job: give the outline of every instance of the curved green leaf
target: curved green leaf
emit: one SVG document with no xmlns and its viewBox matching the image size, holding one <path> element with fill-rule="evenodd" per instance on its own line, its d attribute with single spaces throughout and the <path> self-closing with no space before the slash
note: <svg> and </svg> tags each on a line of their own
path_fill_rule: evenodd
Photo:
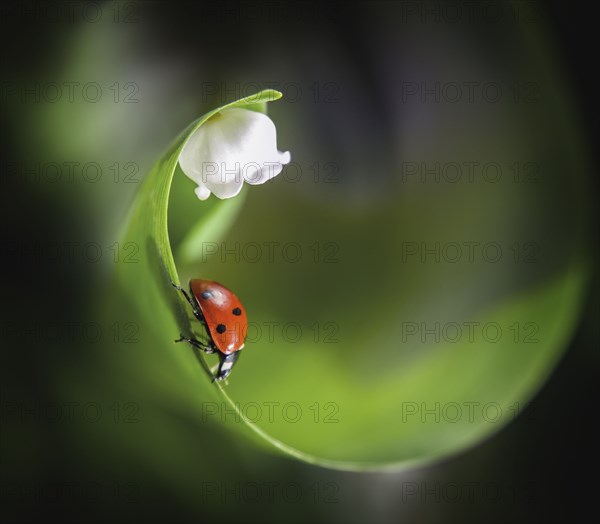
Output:
<svg viewBox="0 0 600 524">
<path fill-rule="evenodd" d="M 575 325 L 589 265 L 577 252 L 559 254 L 547 264 L 518 271 L 515 264 L 428 267 L 417 259 L 405 260 L 403 251 L 406 241 L 447 239 L 484 242 L 486 228 L 507 246 L 515 231 L 497 227 L 493 212 L 474 221 L 469 213 L 455 213 L 459 207 L 476 206 L 489 189 L 497 200 L 498 188 L 442 194 L 437 202 L 435 194 L 392 194 L 361 214 L 306 203 L 297 193 L 272 184 L 230 200 L 197 202 L 189 182 L 177 168 L 178 155 L 188 136 L 222 107 L 199 118 L 184 131 L 146 179 L 135 202 L 123 239 L 140 247 L 140 264 L 121 264 L 122 281 L 154 330 L 156 347 L 149 372 L 156 373 L 177 409 L 198 420 L 206 418 L 205 403 L 211 401 L 218 411 L 211 415 L 225 426 L 241 432 L 270 448 L 311 463 L 343 469 L 363 470 L 405 466 L 458 451 L 490 435 L 517 416 L 550 372 Z M 182 276 L 212 278 L 227 284 L 243 299 L 254 327 L 277 325 L 304 329 L 302 338 L 258 336 L 249 342 L 228 386 L 211 382 L 210 364 L 214 359 L 171 342 L 179 333 L 193 333 L 187 306 L 170 285 Z M 202 251 L 207 242 L 231 247 L 245 243 L 280 245 L 293 242 L 305 250 L 300 261 L 291 263 L 283 257 L 259 262 L 208 256 Z M 407 330 L 437 323 L 501 327 L 503 335 L 496 341 L 478 331 L 478 337 L 408 337 Z M 280 96 L 276 91 L 266 91 L 230 104 L 260 110 Z M 506 187 L 503 205 L 515 198 Z M 527 278 L 528 286 L 514 284 L 518 278 Z"/>
</svg>

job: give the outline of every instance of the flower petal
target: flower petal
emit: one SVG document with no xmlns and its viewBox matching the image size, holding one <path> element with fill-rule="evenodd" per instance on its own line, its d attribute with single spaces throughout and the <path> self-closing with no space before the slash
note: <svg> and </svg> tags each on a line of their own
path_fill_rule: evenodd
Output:
<svg viewBox="0 0 600 524">
<path fill-rule="evenodd" d="M 204 184 L 200 184 L 196 187 L 195 192 L 196 196 L 201 200 L 205 200 L 209 198 L 211 192 Z"/>
<path fill-rule="evenodd" d="M 239 176 L 228 182 L 223 183 L 221 182 L 217 183 L 213 181 L 209 180 L 206 183 L 206 187 L 219 198 L 223 199 L 230 198 L 236 196 L 240 192 L 243 185 L 243 178 Z"/>
<path fill-rule="evenodd" d="M 200 200 L 208 197 L 212 191 L 218 198 L 229 198 L 239 193 L 244 181 L 254 185 L 262 184 L 280 173 L 284 164 L 290 163 L 290 153 L 278 151 L 276 143 L 276 127 L 269 117 L 261 113 L 242 108 L 227 108 L 216 114 L 195 131 L 183 147 L 179 159 L 180 167 L 186 175 L 197 183 L 196 194 Z"/>
<path fill-rule="evenodd" d="M 259 185 L 264 183 L 278 175 L 283 169 L 283 164 L 278 162 L 274 163 L 270 162 L 263 166 L 262 168 L 254 170 L 254 172 L 250 173 L 245 173 L 244 178 L 247 183 L 253 185 Z"/>
</svg>

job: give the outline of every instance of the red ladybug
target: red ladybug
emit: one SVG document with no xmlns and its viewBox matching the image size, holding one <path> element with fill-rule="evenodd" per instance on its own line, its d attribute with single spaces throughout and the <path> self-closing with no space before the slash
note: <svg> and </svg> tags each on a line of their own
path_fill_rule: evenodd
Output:
<svg viewBox="0 0 600 524">
<path fill-rule="evenodd" d="M 209 354 L 219 352 L 219 365 L 217 373 L 214 379 L 220 381 L 226 378 L 230 373 L 239 356 L 240 352 L 244 347 L 244 343 L 247 331 L 247 318 L 245 310 L 236 295 L 230 290 L 217 282 L 200 279 L 191 279 L 189 284 L 191 299 L 184 289 L 172 283 L 175 288 L 180 291 L 191 306 L 195 316 L 208 330 L 210 337 L 210 342 L 206 345 L 193 338 L 186 338 L 182 335 L 176 342 L 186 341 L 195 347 Z"/>
</svg>

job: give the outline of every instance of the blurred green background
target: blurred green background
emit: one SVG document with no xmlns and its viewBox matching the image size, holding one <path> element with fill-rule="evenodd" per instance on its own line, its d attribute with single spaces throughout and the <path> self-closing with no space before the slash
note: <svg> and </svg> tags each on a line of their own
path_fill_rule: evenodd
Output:
<svg viewBox="0 0 600 524">
<path fill-rule="evenodd" d="M 568 26 L 555 30 L 565 13 L 553 4 L 491 2 L 450 7 L 443 3 L 285 4 L 93 2 L 54 4 L 10 3 L 5 12 L 3 106 L 6 123 L 2 172 L 9 286 L 4 297 L 1 464 L 2 510 L 10 522 L 54 513 L 69 521 L 156 520 L 238 522 L 456 522 L 555 521 L 586 510 L 591 487 L 583 473 L 593 443 L 584 426 L 593 405 L 591 385 L 597 377 L 597 301 L 592 300 L 594 166 L 579 74 L 585 64 Z M 175 345 L 183 313 L 162 272 L 153 237 L 128 237 L 128 213 L 140 203 L 144 177 L 186 125 L 211 109 L 271 86 L 285 96 L 267 106 L 278 130 L 278 148 L 291 151 L 294 164 L 266 186 L 247 188 L 235 201 L 196 201 L 191 182 L 176 169 L 170 196 L 169 235 L 181 281 L 199 277 L 220 280 L 239 295 L 251 316 L 250 340 L 222 396 L 191 349 Z"/>
</svg>

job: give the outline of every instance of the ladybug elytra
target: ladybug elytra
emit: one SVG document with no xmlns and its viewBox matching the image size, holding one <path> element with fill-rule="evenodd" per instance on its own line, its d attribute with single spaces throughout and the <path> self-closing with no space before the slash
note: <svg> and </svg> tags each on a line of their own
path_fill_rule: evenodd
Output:
<svg viewBox="0 0 600 524">
<path fill-rule="evenodd" d="M 247 318 L 245 310 L 236 295 L 230 290 L 217 282 L 201 279 L 191 279 L 189 283 L 190 295 L 182 288 L 174 283 L 171 284 L 181 292 L 192 308 L 194 315 L 206 328 L 211 338 L 207 345 L 194 338 L 185 338 L 182 334 L 176 342 L 185 341 L 208 354 L 218 353 L 219 359 L 219 367 L 213 380 L 221 381 L 228 376 L 239 357 L 240 352 L 244 347 L 244 343 L 247 331 Z"/>
</svg>

